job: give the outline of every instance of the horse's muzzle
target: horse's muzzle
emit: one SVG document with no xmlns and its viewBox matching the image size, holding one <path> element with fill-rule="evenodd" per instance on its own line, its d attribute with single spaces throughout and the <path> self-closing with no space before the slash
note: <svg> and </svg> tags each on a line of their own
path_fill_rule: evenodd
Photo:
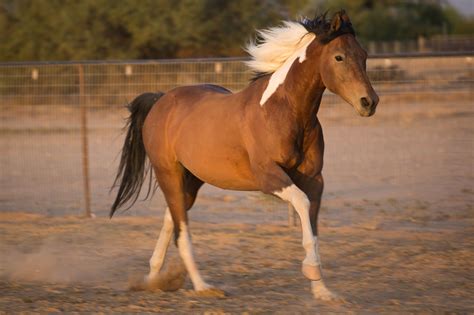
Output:
<svg viewBox="0 0 474 315">
<path fill-rule="evenodd" d="M 360 107 L 359 114 L 362 116 L 367 117 L 372 116 L 375 112 L 379 99 L 378 97 L 375 93 L 373 96 L 369 96 L 363 97 L 360 100 Z"/>
</svg>

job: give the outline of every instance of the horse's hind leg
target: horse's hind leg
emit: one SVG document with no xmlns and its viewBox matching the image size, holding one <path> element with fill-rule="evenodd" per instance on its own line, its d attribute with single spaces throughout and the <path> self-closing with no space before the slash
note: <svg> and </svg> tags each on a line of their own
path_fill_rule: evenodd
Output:
<svg viewBox="0 0 474 315">
<path fill-rule="evenodd" d="M 169 244 L 173 231 L 173 222 L 170 213 L 169 209 L 167 206 L 165 213 L 163 225 L 152 256 L 149 262 L 150 266 L 150 270 L 145 280 L 146 282 L 150 282 L 158 276 L 158 274 L 162 267 Z"/>
<path fill-rule="evenodd" d="M 164 170 L 160 169 L 156 176 L 168 204 L 171 216 L 173 221 L 175 234 L 180 255 L 183 261 L 196 291 L 201 291 L 213 288 L 205 282 L 200 274 L 193 257 L 191 239 L 188 227 L 187 209 L 191 207 L 194 202 L 197 191 L 202 184 L 202 182 L 196 180 L 196 178 L 180 165 L 175 165 L 172 170 L 168 169 Z M 193 194 L 193 187 L 196 192 Z"/>
<path fill-rule="evenodd" d="M 150 271 L 145 280 L 147 282 L 153 281 L 158 275 L 163 265 L 165 257 L 171 238 L 173 231 L 173 222 L 169 208 L 167 206 L 165 213 L 163 226 L 162 228 L 152 256 L 150 260 Z M 184 178 L 185 205 L 187 210 L 191 208 L 197 196 L 197 194 L 203 182 L 190 173 L 186 171 Z"/>
</svg>

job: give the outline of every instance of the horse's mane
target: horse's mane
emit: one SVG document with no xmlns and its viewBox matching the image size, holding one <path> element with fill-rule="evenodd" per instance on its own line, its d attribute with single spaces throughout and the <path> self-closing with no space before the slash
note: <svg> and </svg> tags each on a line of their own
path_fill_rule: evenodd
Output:
<svg viewBox="0 0 474 315">
<path fill-rule="evenodd" d="M 246 46 L 245 50 L 249 53 L 251 60 L 245 63 L 254 73 L 253 81 L 274 72 L 281 66 L 300 48 L 308 44 L 316 37 L 321 44 L 327 44 L 335 38 L 344 34 L 350 34 L 355 35 L 352 25 L 345 11 L 341 10 L 335 14 L 332 20 L 326 20 L 327 12 L 317 16 L 313 19 L 304 18 L 299 21 L 285 21 L 279 26 L 257 31 L 257 37 Z"/>
</svg>

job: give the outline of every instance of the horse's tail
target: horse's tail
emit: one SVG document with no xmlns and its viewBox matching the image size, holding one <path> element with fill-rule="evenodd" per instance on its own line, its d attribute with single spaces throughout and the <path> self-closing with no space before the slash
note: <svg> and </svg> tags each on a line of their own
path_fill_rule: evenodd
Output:
<svg viewBox="0 0 474 315">
<path fill-rule="evenodd" d="M 112 188 L 119 187 L 118 192 L 109 214 L 111 218 L 115 211 L 127 203 L 131 206 L 135 203 L 139 196 L 142 187 L 150 167 L 146 167 L 146 153 L 142 137 L 142 130 L 144 123 L 146 117 L 157 100 L 165 94 L 164 93 L 144 93 L 134 99 L 128 106 L 130 113 L 126 127 L 128 129 L 122 150 L 120 164 Z M 152 180 L 152 174 L 150 174 L 150 179 L 149 188 L 147 198 L 151 190 Z"/>
</svg>

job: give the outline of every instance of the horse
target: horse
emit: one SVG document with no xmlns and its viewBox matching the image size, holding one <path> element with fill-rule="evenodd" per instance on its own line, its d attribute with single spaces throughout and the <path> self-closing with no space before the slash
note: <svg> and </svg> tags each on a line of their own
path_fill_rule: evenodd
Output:
<svg viewBox="0 0 474 315">
<path fill-rule="evenodd" d="M 258 191 L 276 196 L 291 204 L 299 216 L 302 229 L 302 245 L 306 254 L 302 264 L 302 274 L 310 280 L 312 294 L 317 300 L 339 300 L 338 295 L 330 291 L 323 281 L 318 244 L 318 216 L 324 184 L 322 173 L 324 148 L 323 130 L 317 116 L 323 93 L 327 89 L 341 97 L 363 117 L 373 116 L 379 99 L 370 83 L 366 70 L 367 54 L 357 41 L 354 29 L 348 15 L 343 9 L 328 19 L 325 14 L 296 21 L 286 21 L 278 26 L 258 31 L 257 39 L 247 45 L 246 50 L 251 57 L 247 64 L 256 74 L 247 87 L 235 94 L 221 86 L 207 84 L 177 87 L 165 93 L 143 93 L 129 104 L 128 128 L 114 185 L 119 190 L 110 212 L 110 218 L 119 207 L 135 204 L 148 173 L 150 177 L 148 194 L 152 188 L 152 172 L 165 198 L 167 205 L 162 228 L 150 261 L 150 270 L 144 281 L 151 284 L 159 276 L 172 235 L 195 291 L 202 292 L 218 290 L 203 279 L 194 260 L 187 212 L 194 204 L 199 188 L 206 183 L 225 189 L 245 191 Z"/>
</svg>

